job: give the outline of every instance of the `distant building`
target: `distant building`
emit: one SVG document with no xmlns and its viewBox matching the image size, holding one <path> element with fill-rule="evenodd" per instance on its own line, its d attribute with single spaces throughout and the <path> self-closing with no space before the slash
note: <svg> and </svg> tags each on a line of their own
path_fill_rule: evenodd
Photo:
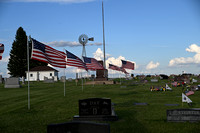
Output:
<svg viewBox="0 0 200 133">
<path fill-rule="evenodd" d="M 42 81 L 46 78 L 50 79 L 57 78 L 58 78 L 58 70 L 55 69 L 48 66 L 39 66 L 32 68 L 29 72 L 29 81 Z M 26 70 L 26 78 L 28 81 L 28 73 Z"/>
</svg>

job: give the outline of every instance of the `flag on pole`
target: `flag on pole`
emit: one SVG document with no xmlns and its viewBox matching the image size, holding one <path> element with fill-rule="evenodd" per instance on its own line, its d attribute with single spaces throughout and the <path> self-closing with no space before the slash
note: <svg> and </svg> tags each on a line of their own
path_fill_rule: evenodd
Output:
<svg viewBox="0 0 200 133">
<path fill-rule="evenodd" d="M 93 58 L 85 57 L 83 55 L 83 59 L 85 63 L 87 68 L 90 70 L 104 70 L 104 68 L 97 60 Z"/>
<path fill-rule="evenodd" d="M 193 95 L 194 93 L 194 91 L 190 91 L 186 93 L 186 96 Z"/>
<path fill-rule="evenodd" d="M 67 60 L 66 65 L 71 66 L 77 67 L 81 69 L 85 69 L 87 71 L 88 70 L 85 63 L 79 58 L 70 52 L 66 50 Z"/>
<path fill-rule="evenodd" d="M 122 67 L 120 67 L 121 71 L 126 74 L 130 74 Z"/>
<path fill-rule="evenodd" d="M 121 60 L 122 62 L 122 68 L 124 68 L 134 70 L 134 63 L 127 61 Z"/>
<path fill-rule="evenodd" d="M 31 59 L 37 60 L 43 62 L 47 63 L 55 67 L 64 68 L 66 68 L 66 62 L 65 57 L 66 59 L 66 54 L 64 52 L 60 51 L 57 50 L 38 41 L 34 39 L 30 39 L 32 40 L 32 52 Z"/>
<path fill-rule="evenodd" d="M 0 61 L 2 59 L 2 55 L 4 51 L 4 44 L 1 44 L 0 42 Z"/>
<path fill-rule="evenodd" d="M 109 69 L 116 70 L 117 71 L 121 71 L 121 68 L 112 64 L 109 64 Z"/>
<path fill-rule="evenodd" d="M 190 102 L 192 102 L 183 92 L 182 94 L 182 102 L 192 103 Z"/>
</svg>

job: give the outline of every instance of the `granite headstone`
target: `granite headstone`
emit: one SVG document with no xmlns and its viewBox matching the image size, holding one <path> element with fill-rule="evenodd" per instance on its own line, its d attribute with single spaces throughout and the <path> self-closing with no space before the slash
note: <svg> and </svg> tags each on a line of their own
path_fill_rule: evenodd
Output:
<svg viewBox="0 0 200 133">
<path fill-rule="evenodd" d="M 12 78 L 6 78 L 4 88 L 20 88 L 21 86 L 19 80 L 19 78 L 14 77 Z"/>
<path fill-rule="evenodd" d="M 192 122 L 196 122 L 200 121 L 200 108 L 193 108 L 191 109 L 175 109 L 167 110 L 167 121 L 170 122 L 183 122 L 187 121 Z"/>
<path fill-rule="evenodd" d="M 115 113 L 114 110 L 114 108 L 111 103 L 111 99 L 105 98 L 91 98 L 87 99 L 79 100 L 79 115 L 74 116 L 74 120 L 83 121 L 88 121 L 92 120 L 99 121 L 116 121 L 118 118 Z"/>
</svg>

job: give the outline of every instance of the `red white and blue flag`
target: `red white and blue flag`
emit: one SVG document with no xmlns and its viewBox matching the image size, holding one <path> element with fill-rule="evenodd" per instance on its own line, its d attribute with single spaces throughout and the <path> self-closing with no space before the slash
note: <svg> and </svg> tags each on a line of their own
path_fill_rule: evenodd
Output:
<svg viewBox="0 0 200 133">
<path fill-rule="evenodd" d="M 127 61 L 121 60 L 122 62 L 122 68 L 134 70 L 134 63 Z"/>
<path fill-rule="evenodd" d="M 2 55 L 4 51 L 4 44 L 1 44 L 0 42 L 0 61 L 2 59 Z"/>
<path fill-rule="evenodd" d="M 112 64 L 109 64 L 109 69 L 116 70 L 117 71 L 121 71 L 121 68 Z"/>
<path fill-rule="evenodd" d="M 104 70 L 104 68 L 97 60 L 93 58 L 85 57 L 83 55 L 83 59 L 85 63 L 88 70 L 94 70 L 92 71 L 97 70 Z"/>
<path fill-rule="evenodd" d="M 124 68 L 120 67 L 121 71 L 126 74 L 129 74 Z"/>
<path fill-rule="evenodd" d="M 57 50 L 36 40 L 35 39 L 31 39 L 32 41 L 32 52 L 31 59 L 37 60 L 43 62 L 47 63 L 55 67 L 64 68 L 66 68 L 66 54 L 64 52 L 60 51 Z"/>
<path fill-rule="evenodd" d="M 186 96 L 193 95 L 194 93 L 194 91 L 188 91 L 186 94 Z"/>
<path fill-rule="evenodd" d="M 70 52 L 66 50 L 67 60 L 66 64 L 69 66 L 72 66 L 77 67 L 81 69 L 85 69 L 87 72 L 87 68 L 85 63 L 79 58 Z"/>
</svg>

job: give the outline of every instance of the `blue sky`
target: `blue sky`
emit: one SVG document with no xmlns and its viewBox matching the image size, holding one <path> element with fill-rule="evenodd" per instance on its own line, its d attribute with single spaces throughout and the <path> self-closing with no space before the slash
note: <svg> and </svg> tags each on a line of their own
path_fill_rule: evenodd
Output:
<svg viewBox="0 0 200 133">
<path fill-rule="evenodd" d="M 139 74 L 159 74 L 163 73 L 168 74 L 179 74 L 183 71 L 190 73 L 199 74 L 200 52 L 200 2 L 197 0 L 104 0 L 105 24 L 106 54 L 108 54 L 107 59 L 107 63 L 111 63 L 120 66 L 121 64 L 120 59 L 123 59 L 135 62 L 137 67 L 134 71 L 129 71 L 130 73 Z M 3 55 L 3 60 L 0 61 L 0 73 L 5 76 L 7 76 L 7 63 L 12 44 L 15 37 L 16 31 L 20 26 L 24 28 L 26 34 L 31 36 L 39 41 L 46 43 L 59 50 L 66 49 L 80 57 L 81 56 L 82 48 L 78 43 L 78 38 L 82 33 L 86 34 L 90 37 L 94 37 L 95 41 L 90 43 L 91 45 L 86 46 L 87 56 L 102 60 L 102 52 L 103 46 L 98 44 L 103 43 L 102 34 L 102 27 L 101 4 L 102 0 L 0 0 L 0 43 L 5 44 L 5 51 Z M 74 68 L 69 67 L 66 71 L 68 77 L 74 77 L 77 70 Z M 111 76 L 114 72 L 110 71 Z"/>
</svg>

